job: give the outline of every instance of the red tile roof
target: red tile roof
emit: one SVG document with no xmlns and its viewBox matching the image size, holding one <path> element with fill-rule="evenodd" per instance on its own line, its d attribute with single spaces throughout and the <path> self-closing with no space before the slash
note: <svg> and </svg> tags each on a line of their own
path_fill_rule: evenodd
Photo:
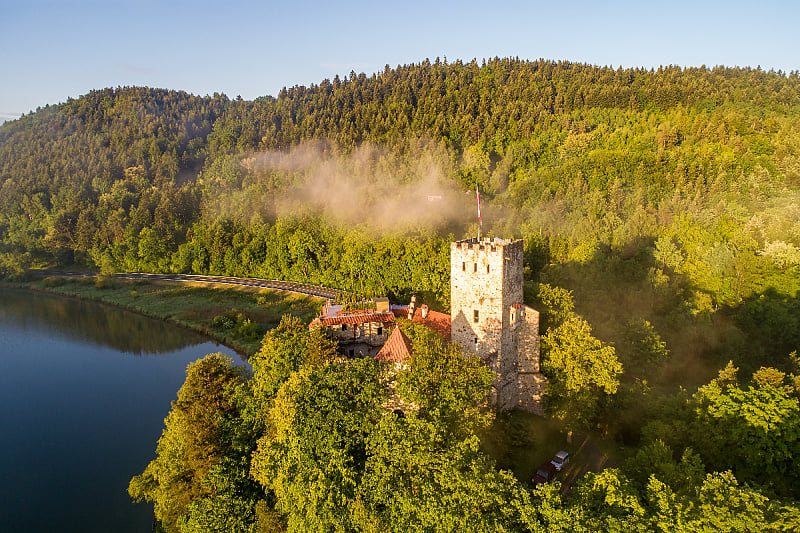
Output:
<svg viewBox="0 0 800 533">
<path fill-rule="evenodd" d="M 415 309 L 415 310 L 412 322 L 421 324 L 434 331 L 449 341 L 451 337 L 451 315 L 434 311 L 428 311 L 426 317 L 422 319 L 422 308 Z"/>
<path fill-rule="evenodd" d="M 519 303 L 516 303 L 511 305 L 511 307 L 515 309 L 519 309 L 523 307 L 525 307 L 524 304 Z"/>
<path fill-rule="evenodd" d="M 375 322 L 386 323 L 395 321 L 395 315 L 390 312 L 380 313 L 370 312 L 361 314 L 348 314 L 331 317 L 319 317 L 312 322 L 312 325 L 321 324 L 327 326 L 346 324 L 359 324 L 371 322 Z"/>
<path fill-rule="evenodd" d="M 410 339 L 405 335 L 399 327 L 396 327 L 380 351 L 376 354 L 375 359 L 381 361 L 401 362 L 407 360 L 411 355 L 413 351 Z"/>
<path fill-rule="evenodd" d="M 313 320 L 309 327 L 324 325 L 328 326 L 346 324 L 359 324 L 369 322 L 378 322 L 385 323 L 394 322 L 396 318 L 408 319 L 408 307 L 394 307 L 388 312 L 380 313 L 364 310 L 359 311 L 341 312 L 332 317 L 318 317 Z M 451 337 L 451 315 L 429 310 L 425 304 L 415 309 L 412 322 L 426 326 L 449 341 Z M 423 309 L 427 311 L 426 317 L 422 319 Z"/>
<path fill-rule="evenodd" d="M 408 307 L 404 307 L 400 308 L 395 307 L 391 310 L 397 319 L 398 318 L 402 318 L 407 319 L 408 317 Z"/>
</svg>

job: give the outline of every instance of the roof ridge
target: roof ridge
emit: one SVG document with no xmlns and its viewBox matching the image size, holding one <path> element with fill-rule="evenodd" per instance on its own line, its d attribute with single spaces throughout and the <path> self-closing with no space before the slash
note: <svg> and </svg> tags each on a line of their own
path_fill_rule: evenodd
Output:
<svg viewBox="0 0 800 533">
<path fill-rule="evenodd" d="M 381 361 L 386 361 L 401 362 L 408 358 L 413 352 L 413 348 L 412 343 L 408 336 L 404 333 L 400 327 L 396 327 L 387 340 L 384 345 L 376 355 L 375 359 Z"/>
</svg>

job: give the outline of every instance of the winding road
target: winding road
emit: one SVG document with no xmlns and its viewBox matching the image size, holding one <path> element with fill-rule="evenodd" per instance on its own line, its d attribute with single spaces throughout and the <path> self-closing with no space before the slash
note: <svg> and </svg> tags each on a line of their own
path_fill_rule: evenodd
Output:
<svg viewBox="0 0 800 533">
<path fill-rule="evenodd" d="M 347 294 L 347 292 L 335 289 L 296 282 L 288 282 L 276 280 L 270 280 L 255 278 L 246 278 L 203 275 L 130 273 L 118 273 L 115 277 L 125 279 L 142 279 L 168 281 L 209 283 L 266 288 L 329 299 L 335 299 L 341 295 Z M 97 273 L 56 271 L 52 270 L 38 270 L 37 272 L 44 275 L 63 276 L 93 276 Z"/>
</svg>

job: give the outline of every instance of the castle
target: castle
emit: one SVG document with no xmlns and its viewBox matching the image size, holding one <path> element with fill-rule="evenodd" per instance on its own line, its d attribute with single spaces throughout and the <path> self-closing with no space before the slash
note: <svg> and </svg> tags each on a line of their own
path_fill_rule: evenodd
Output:
<svg viewBox="0 0 800 533">
<path fill-rule="evenodd" d="M 523 304 L 523 240 L 467 239 L 451 243 L 451 341 L 460 345 L 463 351 L 476 353 L 497 375 L 492 385 L 493 404 L 501 411 L 517 407 L 528 411 L 541 412 L 541 400 L 546 381 L 539 369 L 540 344 L 538 311 Z"/>
<path fill-rule="evenodd" d="M 413 348 L 394 322 L 398 318 L 404 318 L 428 327 L 461 346 L 463 351 L 474 353 L 497 374 L 492 384 L 491 401 L 500 412 L 517 407 L 523 410 L 542 413 L 541 400 L 546 381 L 539 369 L 539 312 L 523 304 L 523 240 L 467 239 L 451 243 L 451 315 L 429 310 L 426 305 L 416 306 L 416 298 L 407 306 L 390 305 L 387 298 L 378 299 L 374 310 L 343 311 L 342 306 L 326 304 L 322 315 L 313 321 L 309 327 L 324 325 L 339 342 L 340 352 L 346 356 L 364 355 L 398 363 L 408 357 Z"/>
</svg>

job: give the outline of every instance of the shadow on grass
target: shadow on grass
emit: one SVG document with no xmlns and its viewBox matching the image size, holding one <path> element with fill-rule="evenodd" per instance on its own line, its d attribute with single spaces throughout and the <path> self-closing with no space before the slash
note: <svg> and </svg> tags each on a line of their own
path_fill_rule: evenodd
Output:
<svg viewBox="0 0 800 533">
<path fill-rule="evenodd" d="M 622 462 L 624 451 L 612 440 L 603 438 L 597 433 L 586 433 L 573 436 L 571 444 L 567 440 L 567 436 L 557 421 L 518 410 L 514 410 L 497 416 L 494 422 L 481 436 L 482 449 L 495 460 L 499 468 L 512 471 L 518 479 L 524 483 L 530 483 L 538 467 L 551 459 L 560 449 L 570 453 L 570 461 L 555 478 L 562 483 L 562 490 L 567 490 L 588 472 L 598 472 L 604 469 L 618 466 Z"/>
</svg>

